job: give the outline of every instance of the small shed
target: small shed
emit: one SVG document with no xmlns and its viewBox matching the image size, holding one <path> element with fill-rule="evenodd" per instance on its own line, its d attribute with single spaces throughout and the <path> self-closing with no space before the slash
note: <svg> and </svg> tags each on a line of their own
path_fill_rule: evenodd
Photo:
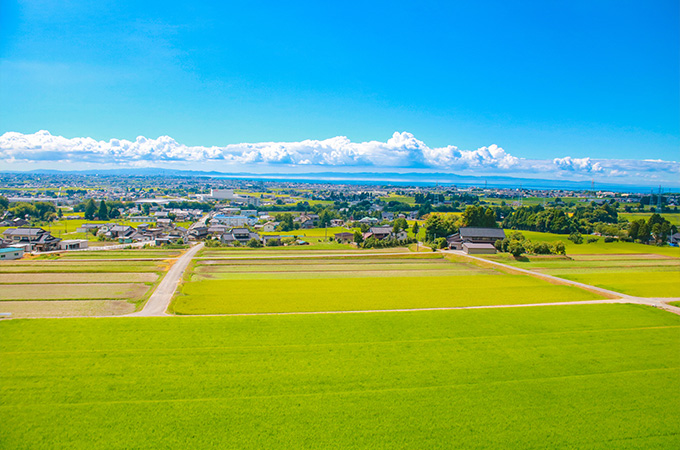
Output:
<svg viewBox="0 0 680 450">
<path fill-rule="evenodd" d="M 354 233 L 348 232 L 342 232 L 340 233 L 336 233 L 334 236 L 336 241 L 340 243 L 346 244 L 354 242 Z"/>
<path fill-rule="evenodd" d="M 64 240 L 59 243 L 61 250 L 73 250 L 84 249 L 88 248 L 89 244 L 88 240 L 80 239 L 76 239 L 72 240 Z"/>
<path fill-rule="evenodd" d="M 5 248 L 0 248 L 0 260 L 12 260 L 21 259 L 24 254 L 23 248 L 11 247 Z"/>
<path fill-rule="evenodd" d="M 496 249 L 494 245 L 486 243 L 474 243 L 464 242 L 462 245 L 462 249 L 468 254 L 496 254 Z"/>
</svg>

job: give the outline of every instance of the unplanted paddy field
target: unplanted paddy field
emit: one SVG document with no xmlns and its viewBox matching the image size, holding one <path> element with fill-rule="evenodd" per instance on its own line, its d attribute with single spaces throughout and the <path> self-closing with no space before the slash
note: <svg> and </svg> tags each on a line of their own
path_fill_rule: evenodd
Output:
<svg viewBox="0 0 680 450">
<path fill-rule="evenodd" d="M 238 448 L 243 449 L 282 448 L 416 448 L 517 449 L 540 448 L 618 449 L 667 449 L 680 447 L 680 390 L 676 387 L 680 374 L 680 316 L 647 306 L 612 304 L 387 313 L 266 316 L 11 320 L 0 322 L 0 398 L 1 448 L 14 449 Z"/>
<path fill-rule="evenodd" d="M 101 251 L 55 254 L 0 263 L 0 312 L 11 313 L 13 317 L 32 317 L 97 316 L 117 315 L 129 313 L 140 307 L 151 293 L 175 257 L 179 255 L 179 251 L 151 250 L 126 250 L 122 251 Z"/>
<path fill-rule="evenodd" d="M 525 275 L 511 274 L 466 263 L 452 261 L 437 253 L 421 253 L 389 254 L 385 252 L 364 252 L 360 256 L 337 254 L 320 256 L 275 254 L 270 257 L 258 257 L 252 253 L 240 256 L 228 251 L 207 250 L 190 267 L 180 291 L 169 308 L 175 314 L 236 314 L 407 309 L 558 302 L 602 299 L 601 295 L 571 286 L 551 284 L 543 280 Z"/>
</svg>

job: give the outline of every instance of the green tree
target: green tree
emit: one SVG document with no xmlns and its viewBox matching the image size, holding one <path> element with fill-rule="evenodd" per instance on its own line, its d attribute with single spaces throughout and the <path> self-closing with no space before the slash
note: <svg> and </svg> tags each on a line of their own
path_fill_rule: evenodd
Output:
<svg viewBox="0 0 680 450">
<path fill-rule="evenodd" d="M 108 214 L 108 209 L 104 200 L 101 200 L 98 213 L 97 215 L 100 221 L 101 220 L 107 220 L 109 219 Z"/>
<path fill-rule="evenodd" d="M 57 215 L 59 219 L 63 218 L 63 212 L 61 208 L 59 208 L 58 211 Z"/>
<path fill-rule="evenodd" d="M 9 205 L 9 201 L 6 197 L 2 196 L 0 196 L 0 211 L 8 209 Z"/>
<path fill-rule="evenodd" d="M 22 202 L 18 202 L 12 204 L 8 211 L 12 216 L 17 218 L 34 217 L 38 217 L 38 212 L 34 205 L 28 203 Z"/>
<path fill-rule="evenodd" d="M 508 252 L 512 254 L 515 258 L 520 257 L 526 251 L 523 242 L 517 240 L 513 240 L 509 242 L 508 247 Z"/>
<path fill-rule="evenodd" d="M 413 226 L 412 229 L 413 233 L 416 238 L 420 228 L 418 222 L 416 221 Z"/>
<path fill-rule="evenodd" d="M 565 244 L 561 241 L 555 241 L 552 245 L 552 251 L 554 254 L 558 254 L 565 255 L 566 253 L 566 248 Z"/>
<path fill-rule="evenodd" d="M 575 244 L 582 244 L 583 242 L 583 238 L 581 234 L 577 231 L 575 231 L 570 234 L 568 238 L 571 241 Z"/>
<path fill-rule="evenodd" d="M 358 230 L 357 229 L 354 233 L 354 242 L 358 244 L 361 244 L 363 241 L 363 234 Z"/>
<path fill-rule="evenodd" d="M 96 211 L 97 209 L 93 199 L 89 199 L 89 200 L 86 205 L 85 209 L 84 218 L 88 220 L 93 220 L 95 217 Z"/>
<path fill-rule="evenodd" d="M 261 242 L 257 239 L 253 238 L 251 238 L 247 243 L 246 245 L 251 248 L 258 248 L 262 247 L 262 246 Z"/>
<path fill-rule="evenodd" d="M 396 234 L 398 233 L 402 230 L 407 230 L 408 228 L 408 224 L 404 218 L 399 218 L 394 221 L 393 226 L 393 233 Z"/>
</svg>

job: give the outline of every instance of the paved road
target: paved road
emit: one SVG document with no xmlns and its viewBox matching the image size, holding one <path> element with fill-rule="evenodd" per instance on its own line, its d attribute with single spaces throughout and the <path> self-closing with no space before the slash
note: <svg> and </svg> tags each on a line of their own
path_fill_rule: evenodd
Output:
<svg viewBox="0 0 680 450">
<path fill-rule="evenodd" d="M 202 242 L 188 249 L 187 252 L 177 259 L 149 299 L 141 311 L 128 315 L 129 316 L 167 316 L 166 311 L 181 279 L 188 265 L 198 251 L 203 248 L 204 244 Z"/>
</svg>

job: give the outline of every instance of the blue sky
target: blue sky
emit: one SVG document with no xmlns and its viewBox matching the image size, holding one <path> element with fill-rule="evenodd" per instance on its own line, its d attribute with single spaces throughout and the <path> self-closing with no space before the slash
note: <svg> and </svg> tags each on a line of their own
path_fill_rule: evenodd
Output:
<svg viewBox="0 0 680 450">
<path fill-rule="evenodd" d="M 149 2 L 0 1 L 0 133 L 13 132 L 29 135 L 41 130 L 67 138 L 91 138 L 99 140 L 171 137 L 184 146 L 224 146 L 241 143 L 319 141 L 345 135 L 351 142 L 388 141 L 395 132 L 408 132 L 432 149 L 450 146 L 472 151 L 495 144 L 516 158 L 551 161 L 555 158 L 646 160 L 679 161 L 680 127 L 679 9 L 677 1 L 631 2 L 350 2 L 211 2 Z M 21 166 L 12 153 L 0 166 Z M 24 158 L 22 167 L 40 162 Z"/>
</svg>

